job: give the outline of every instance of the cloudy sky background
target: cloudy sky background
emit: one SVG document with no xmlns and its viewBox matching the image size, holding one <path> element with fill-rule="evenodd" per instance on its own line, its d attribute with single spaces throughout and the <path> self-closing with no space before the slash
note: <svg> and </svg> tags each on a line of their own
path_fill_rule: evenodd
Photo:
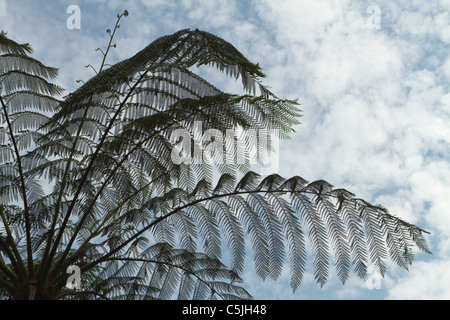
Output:
<svg viewBox="0 0 450 320">
<path fill-rule="evenodd" d="M 133 55 L 158 37 L 186 28 L 198 28 L 215 34 L 232 43 L 253 62 L 259 62 L 267 76 L 265 81 L 279 97 L 299 100 L 303 111 L 302 124 L 297 127 L 292 139 L 281 143 L 279 174 L 285 177 L 299 175 L 308 180 L 323 179 L 338 187 L 344 187 L 374 204 L 381 204 L 395 214 L 433 233 L 428 238 L 434 255 L 419 254 L 409 273 L 393 266 L 380 282 L 380 288 L 371 288 L 354 274 L 344 286 L 333 276 L 321 290 L 308 272 L 302 285 L 293 295 L 289 285 L 288 271 L 278 282 L 269 281 L 263 282 L 249 270 L 244 275 L 248 288 L 256 299 L 450 299 L 450 45 L 450 1 L 385 1 L 313 0 L 309 1 L 271 0 L 216 0 L 52 1 L 0 0 L 0 29 L 8 32 L 9 37 L 19 42 L 29 42 L 34 49 L 34 57 L 51 66 L 61 68 L 58 83 L 70 92 L 78 88 L 77 79 L 88 80 L 94 72 L 85 65 L 99 66 L 102 58 L 96 47 L 104 49 L 109 39 L 105 30 L 114 26 L 117 14 L 127 9 L 131 15 L 123 19 L 116 37 L 117 48 L 112 51 L 108 61 L 113 63 Z M 66 23 L 71 14 L 65 11 L 70 5 L 78 5 L 81 11 L 81 29 L 68 29 Z M 210 73 L 220 87 L 232 88 L 234 83 L 226 82 Z"/>
</svg>

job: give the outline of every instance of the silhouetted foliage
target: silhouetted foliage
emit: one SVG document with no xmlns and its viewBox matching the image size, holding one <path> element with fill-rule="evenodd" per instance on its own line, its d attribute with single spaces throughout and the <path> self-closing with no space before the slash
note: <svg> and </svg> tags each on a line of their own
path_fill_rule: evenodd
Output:
<svg viewBox="0 0 450 320">
<path fill-rule="evenodd" d="M 235 128 L 275 131 L 283 138 L 288 138 L 300 115 L 296 101 L 279 99 L 262 82 L 264 75 L 259 65 L 252 63 L 228 42 L 212 34 L 197 30 L 183 30 L 158 39 L 130 58 L 106 68 L 105 58 L 112 45 L 110 41 L 97 74 L 68 96 L 61 98 L 62 88 L 50 82 L 57 77 L 58 70 L 46 66 L 31 57 L 31 46 L 10 40 L 3 31 L 0 35 L 0 98 L 2 110 L 0 120 L 0 292 L 1 298 L 20 299 L 247 299 L 252 297 L 241 285 L 245 259 L 249 249 L 253 254 L 255 272 L 262 278 L 278 279 L 287 261 L 290 267 L 292 290 L 299 288 L 305 272 L 308 244 L 312 247 L 314 276 L 321 286 L 327 281 L 333 255 L 338 278 L 345 283 L 352 269 L 361 278 L 366 277 L 368 265 L 373 264 L 384 275 L 389 257 L 400 267 L 407 269 L 413 260 L 413 247 L 429 252 L 421 229 L 393 216 L 384 208 L 372 205 L 343 189 L 336 189 L 325 181 L 308 182 L 297 176 L 287 179 L 275 174 L 263 177 L 251 171 L 245 163 L 175 163 L 170 157 L 175 144 L 170 135 L 177 128 L 195 135 L 196 123 L 222 131 Z M 234 94 L 221 91 L 191 70 L 203 65 L 212 66 L 241 81 L 245 94 Z M 81 289 L 67 288 L 68 266 L 81 267 Z M 110 35 L 112 40 L 124 11 Z"/>
</svg>

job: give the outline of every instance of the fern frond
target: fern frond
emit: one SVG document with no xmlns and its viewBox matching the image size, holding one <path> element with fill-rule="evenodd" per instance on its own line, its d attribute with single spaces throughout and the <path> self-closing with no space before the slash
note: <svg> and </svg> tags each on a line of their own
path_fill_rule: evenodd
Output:
<svg viewBox="0 0 450 320">
<path fill-rule="evenodd" d="M 246 235 L 248 234 L 254 256 L 255 270 L 263 278 L 269 277 L 276 279 L 280 276 L 284 263 L 285 254 L 289 257 L 291 274 L 291 286 L 294 291 L 301 285 L 306 267 L 308 243 L 312 245 L 313 259 L 313 272 L 318 285 L 323 286 L 329 277 L 330 259 L 333 254 L 335 258 L 337 275 L 344 284 L 347 280 L 353 263 L 355 273 L 363 279 L 366 275 L 368 263 L 374 263 L 382 273 L 386 271 L 388 252 L 392 258 L 400 267 L 405 268 L 411 261 L 411 245 L 414 241 L 411 235 L 407 236 L 407 230 L 412 227 L 417 234 L 422 234 L 423 230 L 418 229 L 387 213 L 383 208 L 371 205 L 343 189 L 335 189 L 325 181 L 321 180 L 310 183 L 299 177 L 287 179 L 274 175 L 263 178 L 250 171 L 244 178 L 232 185 L 230 177 L 226 175 L 219 179 L 218 188 L 205 188 L 202 194 L 192 194 L 175 188 L 163 197 L 158 198 L 164 209 L 154 220 L 135 234 L 142 235 L 146 230 L 163 229 L 174 231 L 171 222 L 175 216 L 179 216 L 178 221 L 189 221 L 188 226 L 196 226 L 201 236 L 197 240 L 203 241 L 203 248 L 216 256 L 221 256 L 220 240 L 226 241 L 232 269 L 238 273 L 243 270 L 246 247 Z M 198 294 L 202 294 L 201 287 L 197 287 Z M 187 235 L 187 231 L 180 229 L 181 233 Z M 126 242 L 118 246 L 117 250 L 124 246 Z M 402 235 L 398 241 L 391 240 Z M 209 249 L 212 242 L 215 249 Z M 224 232 L 218 232 L 219 226 Z M 176 241 L 170 245 L 178 245 Z"/>
<path fill-rule="evenodd" d="M 6 54 L 10 54 L 25 55 L 33 52 L 32 48 L 31 47 L 28 43 L 26 44 L 20 44 L 11 39 L 7 37 L 7 33 L 1 30 L 0 35 L 0 52 Z"/>
</svg>

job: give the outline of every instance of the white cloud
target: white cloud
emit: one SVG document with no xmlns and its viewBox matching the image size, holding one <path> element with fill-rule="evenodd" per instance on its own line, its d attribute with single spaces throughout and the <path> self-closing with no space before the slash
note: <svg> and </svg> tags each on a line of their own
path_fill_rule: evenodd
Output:
<svg viewBox="0 0 450 320">
<path fill-rule="evenodd" d="M 408 274 L 397 281 L 392 283 L 393 286 L 388 291 L 387 299 L 399 299 L 403 300 L 407 299 L 416 300 L 450 300 L 450 274 L 448 270 L 450 270 L 450 261 L 441 261 L 443 260 L 435 262 L 422 262 L 422 261 L 415 263 Z"/>
<path fill-rule="evenodd" d="M 425 203 L 429 203 L 429 211 L 427 212 L 426 219 L 430 225 L 448 239 L 450 234 L 450 214 L 448 214 L 448 209 L 450 206 L 450 199 L 448 196 L 450 193 L 450 165 L 448 160 L 436 160 L 431 162 L 430 162 L 422 169 L 416 172 L 412 173 L 410 182 L 413 193 L 412 195 L 417 199 L 421 199 Z"/>
<path fill-rule="evenodd" d="M 443 71 L 445 76 L 449 79 L 450 79 L 450 56 L 449 59 L 448 57 L 443 65 Z"/>
<path fill-rule="evenodd" d="M 238 4 L 234 1 L 219 1 L 197 0 L 183 0 L 182 3 L 183 9 L 186 13 L 187 18 L 193 21 L 201 21 L 203 24 L 213 28 L 228 27 L 233 19 L 232 17 L 236 10 L 235 6 Z"/>
<path fill-rule="evenodd" d="M 6 15 L 6 11 L 7 7 L 6 0 L 0 0 L 0 17 L 5 17 Z"/>
</svg>

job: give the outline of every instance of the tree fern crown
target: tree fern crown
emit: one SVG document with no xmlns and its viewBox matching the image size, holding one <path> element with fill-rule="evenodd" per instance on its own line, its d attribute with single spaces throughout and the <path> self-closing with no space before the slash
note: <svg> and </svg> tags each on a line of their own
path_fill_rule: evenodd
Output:
<svg viewBox="0 0 450 320">
<path fill-rule="evenodd" d="M 290 269 L 290 284 L 294 291 L 300 286 L 307 268 L 308 248 L 312 248 L 313 273 L 319 285 L 323 286 L 329 277 L 333 257 L 337 276 L 345 284 L 352 270 L 363 279 L 370 264 L 382 274 L 386 273 L 388 257 L 404 269 L 413 262 L 413 247 L 429 252 L 422 230 L 392 215 L 385 209 L 357 198 L 347 190 L 335 188 L 323 180 L 310 183 L 298 176 L 286 179 L 276 174 L 263 176 L 249 169 L 250 154 L 241 153 L 245 161 L 201 162 L 173 162 L 173 149 L 182 138 L 173 139 L 174 130 L 185 130 L 187 140 L 211 129 L 224 133 L 228 130 L 255 130 L 268 133 L 276 132 L 279 138 L 289 138 L 299 120 L 300 112 L 297 101 L 277 98 L 263 83 L 264 75 L 259 65 L 251 62 L 230 43 L 208 32 L 186 29 L 158 39 L 130 58 L 106 68 L 105 61 L 108 51 L 112 46 L 110 41 L 98 73 L 73 92 L 62 98 L 63 89 L 52 83 L 59 71 L 32 58 L 30 45 L 17 43 L 0 32 L 0 213 L 0 297 L 17 299 L 248 299 L 252 296 L 244 289 L 242 276 L 248 252 L 253 253 L 254 270 L 262 278 L 279 279 L 287 262 Z M 242 82 L 243 94 L 224 92 L 193 71 L 199 66 L 211 66 Z M 81 273 L 81 287 L 68 286 L 70 266 L 78 266 Z M 214 141 L 194 140 L 190 151 L 206 151 Z M 264 144 L 248 136 L 241 148 L 267 148 Z M 235 140 L 227 140 L 223 147 L 235 144 Z M 109 33 L 112 40 L 119 24 Z M 125 11 L 117 20 L 129 15 Z"/>
</svg>

